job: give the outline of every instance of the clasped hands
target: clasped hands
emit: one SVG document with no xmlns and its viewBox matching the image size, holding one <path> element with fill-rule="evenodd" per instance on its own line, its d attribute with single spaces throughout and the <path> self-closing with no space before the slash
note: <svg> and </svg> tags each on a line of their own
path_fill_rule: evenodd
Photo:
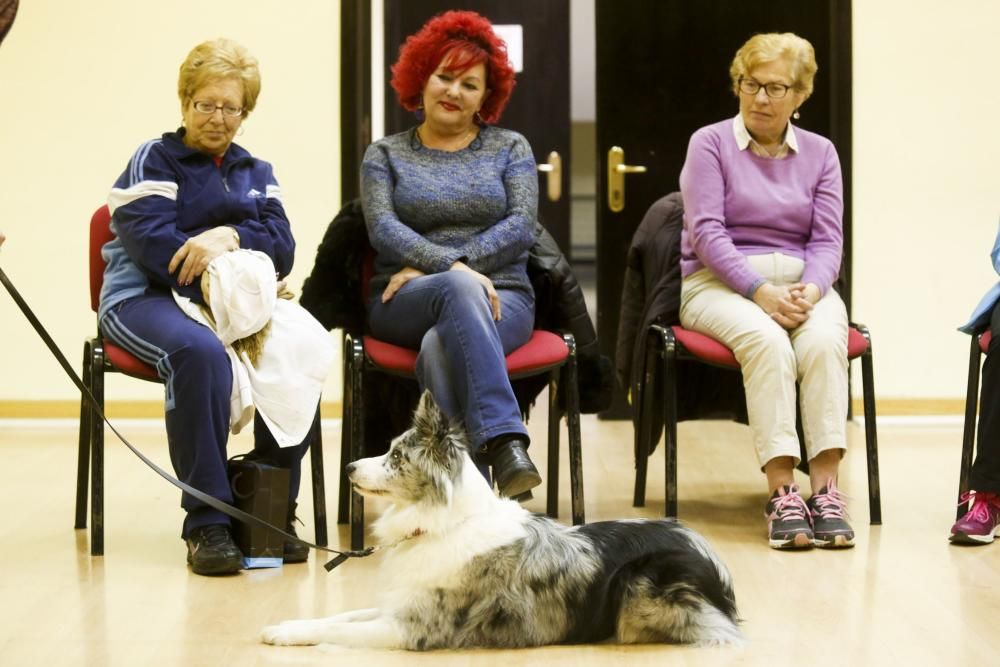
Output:
<svg viewBox="0 0 1000 667">
<path fill-rule="evenodd" d="M 803 324 L 807 320 L 814 305 L 820 298 L 819 288 L 813 283 L 796 283 L 785 286 L 777 286 L 768 282 L 760 286 L 752 296 L 752 300 L 777 323 L 787 330 L 792 330 Z"/>
<path fill-rule="evenodd" d="M 486 291 L 491 307 L 493 319 L 498 322 L 501 318 L 501 305 L 500 300 L 491 280 L 484 275 L 472 269 L 463 262 L 455 261 L 448 270 L 457 271 L 464 271 L 473 275 L 483 286 Z M 382 303 L 387 303 L 406 283 L 415 278 L 427 275 L 423 272 L 413 267 L 405 267 L 392 276 L 382 295 Z"/>
</svg>

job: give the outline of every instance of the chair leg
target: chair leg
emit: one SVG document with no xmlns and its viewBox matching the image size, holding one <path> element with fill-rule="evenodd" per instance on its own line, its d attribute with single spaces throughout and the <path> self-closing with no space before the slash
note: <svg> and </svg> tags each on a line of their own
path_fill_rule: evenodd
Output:
<svg viewBox="0 0 1000 667">
<path fill-rule="evenodd" d="M 546 514 L 553 519 L 558 518 L 558 501 L 560 466 L 560 423 L 562 415 L 559 405 L 559 392 L 566 387 L 561 387 L 558 377 L 560 370 L 551 371 L 549 381 L 548 432 L 548 453 L 546 507 Z"/>
<path fill-rule="evenodd" d="M 870 525 L 878 525 L 882 524 L 881 515 L 881 502 L 877 439 L 875 396 L 874 391 L 872 345 L 867 329 L 861 328 L 862 333 L 868 340 L 868 349 L 861 357 L 862 367 L 863 399 L 864 407 L 869 499 L 870 517 Z"/>
<path fill-rule="evenodd" d="M 312 437 L 310 447 L 313 500 L 314 509 L 315 543 L 320 546 L 326 546 L 328 542 L 323 451 L 321 416 L 318 405 L 312 431 Z"/>
<path fill-rule="evenodd" d="M 362 457 L 362 447 L 364 440 L 364 420 L 362 407 L 363 401 L 363 374 L 364 354 L 361 340 L 352 340 L 350 353 L 352 354 L 352 370 L 351 387 L 352 397 L 351 460 L 355 461 Z M 356 550 L 364 548 L 364 498 L 352 488 L 351 493 L 351 548 Z"/>
<path fill-rule="evenodd" d="M 81 393 L 79 434 L 78 441 L 78 463 L 74 529 L 81 529 L 86 528 L 87 522 L 87 494 L 89 486 L 89 467 L 91 436 L 91 422 L 92 408 L 85 393 Z M 92 369 L 91 350 L 91 341 L 87 340 L 84 345 L 82 369 L 81 376 L 85 387 L 90 390 Z"/>
<path fill-rule="evenodd" d="M 638 395 L 634 397 L 633 408 L 637 416 L 633 417 L 634 427 L 634 441 L 636 473 L 635 477 L 633 507 L 641 507 L 645 506 L 646 485 L 648 470 L 648 460 L 655 441 L 652 429 L 653 420 L 652 416 L 657 364 L 657 337 L 648 333 L 646 340 L 646 348 L 641 371 L 643 379 L 640 385 Z"/>
<path fill-rule="evenodd" d="M 562 383 L 566 398 L 566 416 L 569 445 L 572 517 L 573 525 L 580 525 L 585 523 L 585 509 L 582 463 L 582 450 L 581 441 L 577 359 L 575 339 L 571 334 L 564 334 L 564 339 L 569 350 L 569 355 L 564 366 L 565 375 Z"/>
<path fill-rule="evenodd" d="M 338 524 L 347 524 L 350 520 L 350 514 L 351 490 L 346 471 L 347 466 L 351 461 L 351 455 L 352 451 L 351 438 L 353 423 L 353 356 L 351 348 L 352 338 L 350 334 L 344 333 L 343 360 L 343 389 L 341 439 L 341 456 L 339 472 L 338 501 Z"/>
<path fill-rule="evenodd" d="M 104 554 L 104 422 L 96 412 L 92 412 L 90 420 L 91 470 L 91 555 L 98 556 Z M 104 399 L 104 355 L 103 346 L 99 341 L 95 341 L 92 355 L 90 385 L 92 393 L 101 411 L 105 410 Z"/>
<path fill-rule="evenodd" d="M 664 388 L 664 406 L 665 492 L 666 499 L 665 506 L 665 516 L 670 517 L 676 517 L 678 513 L 677 488 L 677 386 L 676 345 L 672 331 L 668 328 L 664 328 L 663 343 L 663 357 L 662 368 Z"/>
<path fill-rule="evenodd" d="M 958 497 L 961 504 L 961 495 L 969 490 L 969 480 L 973 459 L 976 431 L 976 418 L 979 394 L 981 351 L 979 345 L 979 336 L 973 334 L 971 344 L 962 444 Z M 956 514 L 956 519 L 960 518 L 969 509 L 960 504 Z"/>
</svg>

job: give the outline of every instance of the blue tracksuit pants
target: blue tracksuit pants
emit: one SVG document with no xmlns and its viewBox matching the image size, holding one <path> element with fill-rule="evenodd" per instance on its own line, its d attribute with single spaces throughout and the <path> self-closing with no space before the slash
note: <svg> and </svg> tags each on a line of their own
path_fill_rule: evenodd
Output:
<svg viewBox="0 0 1000 667">
<path fill-rule="evenodd" d="M 170 455 L 174 470 L 180 480 L 220 500 L 231 503 L 233 499 L 226 472 L 226 447 L 229 431 L 232 366 L 223 346 L 213 331 L 189 318 L 176 304 L 168 291 L 148 290 L 145 295 L 128 299 L 114 306 L 101 320 L 101 329 L 104 335 L 148 364 L 155 367 L 165 384 L 166 428 Z M 290 503 L 297 498 L 301 475 L 301 460 L 318 426 L 317 421 L 303 443 L 294 447 L 280 448 L 258 414 L 254 423 L 254 453 L 290 470 Z M 186 537 L 194 528 L 212 524 L 230 524 L 230 517 L 183 493 L 181 505 L 187 511 L 181 537 Z"/>
</svg>

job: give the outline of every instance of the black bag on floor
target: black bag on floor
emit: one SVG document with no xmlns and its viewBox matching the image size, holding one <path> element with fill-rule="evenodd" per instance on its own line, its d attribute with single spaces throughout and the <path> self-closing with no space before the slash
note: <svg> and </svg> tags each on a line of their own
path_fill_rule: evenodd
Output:
<svg viewBox="0 0 1000 667">
<path fill-rule="evenodd" d="M 235 456 L 228 461 L 228 476 L 236 507 L 279 528 L 283 528 L 287 522 L 290 473 L 288 469 L 277 467 L 248 454 Z M 233 529 L 234 539 L 244 555 L 245 568 L 264 567 L 281 567 L 285 540 L 281 535 L 271 530 L 234 521 Z"/>
</svg>

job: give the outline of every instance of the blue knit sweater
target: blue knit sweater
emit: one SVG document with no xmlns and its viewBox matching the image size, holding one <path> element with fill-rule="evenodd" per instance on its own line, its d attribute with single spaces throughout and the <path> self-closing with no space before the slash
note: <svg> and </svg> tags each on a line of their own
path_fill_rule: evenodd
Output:
<svg viewBox="0 0 1000 667">
<path fill-rule="evenodd" d="M 452 153 L 423 147 L 414 129 L 381 139 L 368 147 L 362 166 L 362 198 L 369 239 L 378 254 L 369 294 L 381 294 L 392 275 L 407 265 L 428 274 L 446 271 L 456 260 L 489 277 L 497 289 L 532 290 L 526 271 L 528 251 L 533 244 L 538 192 L 536 168 L 532 150 L 522 134 L 487 125 L 467 148 Z"/>
</svg>

